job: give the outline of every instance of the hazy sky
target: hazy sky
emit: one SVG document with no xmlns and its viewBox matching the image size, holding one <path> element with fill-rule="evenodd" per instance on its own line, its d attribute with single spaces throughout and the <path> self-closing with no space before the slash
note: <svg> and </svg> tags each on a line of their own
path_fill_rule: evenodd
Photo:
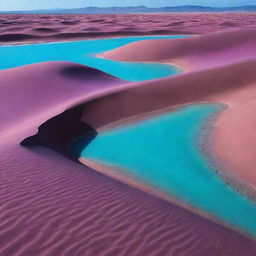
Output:
<svg viewBox="0 0 256 256">
<path fill-rule="evenodd" d="M 228 6 L 232 6 L 251 5 L 256 4 L 256 0 L 0 0 L 0 10 L 27 10 L 36 9 L 59 8 L 76 8 L 90 6 L 108 7 L 111 6 L 133 6 L 144 5 L 150 7 L 168 6 L 189 5 L 217 6 L 221 7 Z"/>
</svg>

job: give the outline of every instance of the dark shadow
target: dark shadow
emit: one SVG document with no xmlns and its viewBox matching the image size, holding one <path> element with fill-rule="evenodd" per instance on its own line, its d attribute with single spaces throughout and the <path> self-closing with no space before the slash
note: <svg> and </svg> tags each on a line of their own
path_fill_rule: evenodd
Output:
<svg viewBox="0 0 256 256">
<path fill-rule="evenodd" d="M 48 147 L 69 158 L 70 159 L 77 161 L 83 148 L 84 148 L 97 136 L 97 131 L 92 127 L 85 123 L 80 120 L 83 110 L 84 106 L 83 104 L 76 107 L 69 109 L 58 115 L 48 120 L 44 123 L 38 128 L 38 133 L 32 136 L 25 139 L 20 143 L 21 145 L 29 148 L 35 146 L 41 145 L 42 146 Z"/>
</svg>

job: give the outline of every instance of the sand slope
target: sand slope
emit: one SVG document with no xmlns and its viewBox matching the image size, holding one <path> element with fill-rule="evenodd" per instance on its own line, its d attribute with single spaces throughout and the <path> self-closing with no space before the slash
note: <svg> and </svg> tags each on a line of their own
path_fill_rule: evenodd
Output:
<svg viewBox="0 0 256 256">
<path fill-rule="evenodd" d="M 84 105 L 85 110 L 83 116 L 83 120 L 87 123 L 96 128 L 100 128 L 113 122 L 148 112 L 164 108 L 179 106 L 183 104 L 188 104 L 200 102 L 218 102 L 231 105 L 236 105 L 248 101 L 248 92 L 252 93 L 256 92 L 254 85 L 256 81 L 256 60 L 253 61 L 247 61 L 209 69 L 205 70 L 200 70 L 186 73 L 172 77 L 138 83 L 131 84 L 130 88 L 98 98 L 89 102 Z M 244 97 L 237 97 L 242 90 Z"/>
<path fill-rule="evenodd" d="M 148 90 L 144 89 L 144 83 L 126 85 L 124 81 L 119 80 L 97 70 L 71 63 L 53 62 L 32 65 L 0 72 L 1 85 L 1 103 L 3 107 L 0 114 L 1 119 L 0 148 L 1 190 L 0 199 L 1 211 L 0 252 L 1 256 L 57 256 L 128 255 L 140 256 L 145 255 L 194 255 L 198 256 L 213 255 L 254 255 L 256 251 L 256 244 L 250 240 L 238 234 L 173 205 L 160 200 L 97 173 L 75 162 L 71 161 L 49 149 L 41 147 L 30 149 L 18 145 L 23 139 L 34 134 L 39 126 L 50 118 L 74 105 L 110 94 L 123 95 L 115 91 L 131 94 L 134 90 L 139 93 L 151 94 L 152 88 L 151 83 L 159 83 L 160 87 L 159 94 L 165 87 L 165 79 L 149 83 Z M 124 101 L 120 101 L 119 111 L 127 106 Z M 246 63 L 240 65 L 248 65 L 254 67 L 254 63 Z M 84 114 L 88 109 L 85 102 Z M 181 76 L 172 79 L 186 79 Z M 131 86 L 136 88 L 124 91 Z M 142 98 L 146 101 L 149 97 Z"/>
<path fill-rule="evenodd" d="M 35 115 L 38 117 L 48 111 L 50 112 L 49 117 L 53 114 L 52 110 L 57 113 L 64 110 L 73 103 L 77 103 L 80 99 L 93 97 L 95 93 L 97 94 L 109 87 L 115 87 L 119 84 L 124 84 L 124 81 L 118 79 L 98 70 L 78 64 L 66 62 L 47 62 L 0 71 L 0 81 L 1 91 L 0 100 L 3 105 L 9 108 L 1 108 L 0 111 L 2 123 L 1 130 L 5 129 L 18 123 L 25 123 L 26 120 L 34 122 Z"/>
<path fill-rule="evenodd" d="M 181 39 L 148 40 L 139 42 L 135 42 L 102 54 L 100 55 L 103 57 L 120 61 L 141 61 L 171 63 L 182 66 L 186 70 L 192 70 L 202 68 L 209 68 L 215 66 L 229 64 L 239 61 L 255 58 L 256 54 L 255 43 L 256 45 L 256 29 L 248 29 L 233 29 L 223 32 L 213 33 L 201 36 L 197 36 Z"/>
</svg>

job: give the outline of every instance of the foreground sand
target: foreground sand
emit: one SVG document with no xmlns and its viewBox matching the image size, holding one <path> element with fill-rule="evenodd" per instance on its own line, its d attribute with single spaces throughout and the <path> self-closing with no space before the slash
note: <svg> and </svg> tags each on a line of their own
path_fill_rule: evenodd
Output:
<svg viewBox="0 0 256 256">
<path fill-rule="evenodd" d="M 202 34 L 237 28 L 256 28 L 256 13 L 208 13 L 180 14 L 170 13 L 168 14 L 144 14 L 94 15 L 0 15 L 0 44 L 43 42 L 49 42 L 67 40 L 76 40 L 94 38 L 116 37 L 121 36 L 148 35 L 161 35 L 170 34 L 174 35 L 181 34 Z"/>
<path fill-rule="evenodd" d="M 71 63 L 63 62 L 40 63 L 4 71 L 0 71 L 1 91 L 0 100 L 3 106 L 0 110 L 1 119 L 0 148 L 1 188 L 0 203 L 1 207 L 0 256 L 65 255 L 69 256 L 114 255 L 193 255 L 197 256 L 214 255 L 227 255 L 248 256 L 256 254 L 256 243 L 239 234 L 171 204 L 150 196 L 89 169 L 45 147 L 24 148 L 19 145 L 21 141 L 37 132 L 38 127 L 49 119 L 80 103 L 84 110 L 81 120 L 97 129 L 125 118 L 162 108 L 197 102 L 223 102 L 229 105 L 229 109 L 221 114 L 215 127 L 214 142 L 225 140 L 224 144 L 231 145 L 227 135 L 234 136 L 237 126 L 227 128 L 235 132 L 222 135 L 217 132 L 226 131 L 226 117 L 238 123 L 236 111 L 247 110 L 249 115 L 241 115 L 247 123 L 246 127 L 253 129 L 251 109 L 255 93 L 256 65 L 252 52 L 236 55 L 238 46 L 244 48 L 244 38 L 250 37 L 250 44 L 255 41 L 253 31 L 246 32 L 242 31 L 229 34 L 237 44 L 232 48 L 229 41 L 223 40 L 223 55 L 230 49 L 234 50 L 229 57 L 213 59 L 207 56 L 218 54 L 218 49 L 209 47 L 203 51 L 199 46 L 193 55 L 195 61 L 189 61 L 189 72 L 173 77 L 141 83 L 128 83 L 91 68 Z M 214 35 L 198 38 L 197 42 L 213 42 L 214 38 L 225 38 L 225 33 Z M 128 51 L 124 48 L 106 54 L 105 57 L 114 58 L 121 55 L 122 50 Z M 201 55 L 203 60 L 207 62 L 207 69 L 199 68 Z M 192 56 L 188 53 L 180 58 L 180 64 Z M 184 49 L 189 48 L 190 42 L 184 39 Z M 176 62 L 171 56 L 166 56 L 168 62 Z M 225 155 L 225 161 L 229 162 L 229 158 Z M 215 143 L 216 151 L 221 152 Z M 130 49 L 137 48 L 134 43 Z M 158 57 L 150 61 L 159 61 Z M 250 149 L 242 145 L 246 151 Z"/>
</svg>

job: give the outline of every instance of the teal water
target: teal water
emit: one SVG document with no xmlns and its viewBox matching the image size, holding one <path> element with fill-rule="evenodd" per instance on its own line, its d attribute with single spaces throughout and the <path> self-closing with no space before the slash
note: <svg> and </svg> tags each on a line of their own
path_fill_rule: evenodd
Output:
<svg viewBox="0 0 256 256">
<path fill-rule="evenodd" d="M 203 104 L 185 107 L 183 109 L 122 127 L 116 128 L 98 135 L 87 147 L 82 150 L 81 157 L 116 167 L 120 167 L 135 178 L 156 188 L 179 201 L 185 203 L 191 207 L 213 216 L 225 223 L 236 228 L 244 231 L 251 235 L 256 236 L 256 206 L 250 200 L 243 196 L 227 185 L 215 174 L 213 169 L 201 153 L 197 145 L 198 141 L 198 134 L 201 132 L 206 119 L 220 109 L 220 105 Z"/>
<path fill-rule="evenodd" d="M 181 72 L 181 70 L 174 66 L 164 64 L 152 63 L 138 63 L 118 62 L 100 58 L 96 58 L 95 55 L 101 52 L 105 52 L 132 42 L 149 39 L 182 38 L 187 36 L 144 36 L 139 37 L 132 37 L 109 39 L 90 40 L 86 41 L 53 43 L 10 46 L 0 46 L 0 70 L 36 63 L 50 61 L 69 61 L 86 65 L 96 68 L 115 76 L 128 81 L 141 81 L 165 77 L 177 74 Z"/>
</svg>

